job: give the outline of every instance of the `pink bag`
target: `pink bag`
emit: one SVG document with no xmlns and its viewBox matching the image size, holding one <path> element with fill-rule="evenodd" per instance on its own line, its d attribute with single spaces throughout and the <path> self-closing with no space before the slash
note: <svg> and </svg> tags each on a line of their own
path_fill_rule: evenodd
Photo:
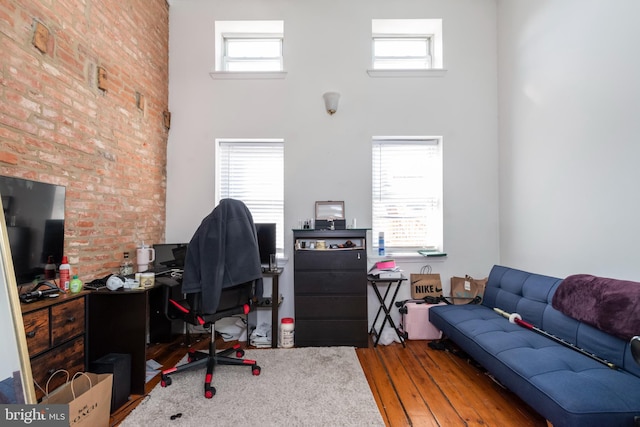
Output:
<svg viewBox="0 0 640 427">
<path fill-rule="evenodd" d="M 415 340 L 436 340 L 442 338 L 442 332 L 431 323 L 429 321 L 429 309 L 437 305 L 444 305 L 444 302 L 436 304 L 428 304 L 422 300 L 407 300 L 404 305 L 398 309 L 402 316 L 400 328 L 401 335 L 406 339 Z"/>
</svg>

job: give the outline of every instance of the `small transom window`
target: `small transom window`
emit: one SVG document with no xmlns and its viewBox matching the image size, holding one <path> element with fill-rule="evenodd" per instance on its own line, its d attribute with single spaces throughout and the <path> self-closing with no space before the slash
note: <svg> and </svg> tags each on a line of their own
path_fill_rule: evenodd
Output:
<svg viewBox="0 0 640 427">
<path fill-rule="evenodd" d="M 284 72 L 283 55 L 284 33 L 284 21 L 215 21 L 215 44 L 216 54 L 215 71 L 236 73 L 249 72 Z"/>
<path fill-rule="evenodd" d="M 412 36 L 414 37 L 401 36 L 395 37 L 384 36 L 382 37 L 373 37 L 373 69 L 428 69 L 432 68 L 431 50 L 431 37 L 427 36 Z"/>
<path fill-rule="evenodd" d="M 283 62 L 282 51 L 282 37 L 264 36 L 257 36 L 223 35 L 224 43 L 223 71 L 281 71 Z"/>
</svg>

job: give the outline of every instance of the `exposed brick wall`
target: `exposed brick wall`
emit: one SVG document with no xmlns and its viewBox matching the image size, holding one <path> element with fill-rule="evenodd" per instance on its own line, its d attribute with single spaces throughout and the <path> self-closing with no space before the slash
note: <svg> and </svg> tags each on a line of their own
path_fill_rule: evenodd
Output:
<svg viewBox="0 0 640 427">
<path fill-rule="evenodd" d="M 167 131 L 163 123 L 163 111 L 168 109 L 168 6 L 166 0 L 4 0 L 0 4 L 0 174 L 67 186 L 65 250 L 73 269 L 85 280 L 117 270 L 124 251 L 129 251 L 135 263 L 135 247 L 138 242 L 154 243 L 164 241 Z M 34 47 L 34 33 L 38 23 L 49 35 L 48 40 Z M 98 66 L 106 70 L 105 91 L 98 87 Z"/>
</svg>

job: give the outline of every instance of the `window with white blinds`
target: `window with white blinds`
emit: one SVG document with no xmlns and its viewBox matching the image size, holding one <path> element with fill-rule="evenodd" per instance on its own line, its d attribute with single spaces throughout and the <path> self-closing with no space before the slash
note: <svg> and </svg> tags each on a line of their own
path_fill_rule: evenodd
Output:
<svg viewBox="0 0 640 427">
<path fill-rule="evenodd" d="M 225 198 L 231 198 L 243 201 L 251 212 L 255 223 L 276 223 L 277 243 L 278 252 L 282 252 L 284 245 L 284 151 L 284 144 L 282 140 L 218 140 L 218 150 L 216 174 L 217 190 L 217 200 Z"/>
<path fill-rule="evenodd" d="M 443 215 L 442 204 L 443 190 L 442 141 L 440 137 L 418 138 L 385 138 L 379 137 L 372 140 L 372 222 L 374 247 L 377 245 L 378 232 L 385 232 L 385 249 L 390 253 L 423 248 L 435 248 L 443 251 Z"/>
</svg>

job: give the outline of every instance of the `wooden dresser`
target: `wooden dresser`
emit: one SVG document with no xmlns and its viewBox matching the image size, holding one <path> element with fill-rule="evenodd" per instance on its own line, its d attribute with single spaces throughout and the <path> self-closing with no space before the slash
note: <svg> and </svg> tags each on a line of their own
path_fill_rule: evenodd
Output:
<svg viewBox="0 0 640 427">
<path fill-rule="evenodd" d="M 49 298 L 29 304 L 21 304 L 23 319 L 33 378 L 36 384 L 35 388 L 37 400 L 41 399 L 44 393 L 38 386 L 45 390 L 47 381 L 54 372 L 61 369 L 68 371 L 71 376 L 80 371 L 85 371 L 86 313 L 86 297 L 90 292 L 84 291 L 77 294 L 64 294 L 56 298 Z M 53 391 L 67 379 L 65 374 L 57 374 L 49 384 L 49 391 Z"/>
</svg>

